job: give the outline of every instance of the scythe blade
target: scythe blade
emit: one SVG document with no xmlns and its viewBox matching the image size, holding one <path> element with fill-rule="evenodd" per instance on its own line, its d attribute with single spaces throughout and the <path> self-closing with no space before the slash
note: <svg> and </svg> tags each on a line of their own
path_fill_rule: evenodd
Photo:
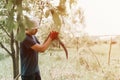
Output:
<svg viewBox="0 0 120 80">
<path fill-rule="evenodd" d="M 68 52 L 65 46 L 61 40 L 59 38 L 58 40 L 60 44 L 64 50 L 66 55 L 66 59 L 68 59 Z"/>
</svg>

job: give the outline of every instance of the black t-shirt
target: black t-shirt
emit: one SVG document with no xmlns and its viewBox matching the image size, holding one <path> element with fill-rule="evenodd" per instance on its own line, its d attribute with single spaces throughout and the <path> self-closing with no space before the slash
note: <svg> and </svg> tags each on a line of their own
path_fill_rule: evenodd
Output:
<svg viewBox="0 0 120 80">
<path fill-rule="evenodd" d="M 20 43 L 20 51 L 21 65 L 21 75 L 26 76 L 30 75 L 36 72 L 39 72 L 38 61 L 38 52 L 34 51 L 31 47 L 37 43 L 40 44 L 36 37 L 34 36 L 32 36 L 26 35 L 25 39 Z"/>
</svg>

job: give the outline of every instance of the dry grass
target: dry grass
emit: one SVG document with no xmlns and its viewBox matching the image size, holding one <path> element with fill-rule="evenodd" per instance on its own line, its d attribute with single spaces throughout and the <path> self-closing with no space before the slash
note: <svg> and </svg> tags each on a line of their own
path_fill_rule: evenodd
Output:
<svg viewBox="0 0 120 80">
<path fill-rule="evenodd" d="M 120 80 L 120 57 L 119 52 L 120 54 L 120 49 L 119 45 L 113 45 L 112 48 L 111 56 L 110 65 L 108 65 L 108 55 L 109 45 L 105 44 L 101 44 L 103 45 L 96 45 L 89 48 L 93 51 L 94 55 L 93 55 L 89 49 L 85 48 L 80 48 L 77 52 L 76 49 L 68 49 L 69 55 L 69 59 L 67 60 L 65 56 L 65 53 L 61 50 L 57 50 L 51 51 L 52 54 L 51 57 L 48 50 L 44 55 L 44 53 L 39 55 L 39 64 L 41 72 L 42 80 Z M 11 58 L 7 58 L 1 61 L 0 62 L 0 72 L 1 70 L 0 76 L 0 80 L 12 80 L 12 67 Z M 100 63 L 100 66 L 98 63 L 95 57 L 96 56 Z"/>
</svg>

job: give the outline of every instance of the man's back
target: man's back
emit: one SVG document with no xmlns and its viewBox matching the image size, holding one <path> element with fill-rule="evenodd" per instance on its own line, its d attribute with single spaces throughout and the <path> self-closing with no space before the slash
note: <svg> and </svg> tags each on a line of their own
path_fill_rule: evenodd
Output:
<svg viewBox="0 0 120 80">
<path fill-rule="evenodd" d="M 36 44 L 37 43 L 39 43 L 37 39 L 32 37 L 33 36 L 26 35 L 26 37 L 20 44 L 20 50 L 21 64 L 21 75 L 25 76 L 30 75 L 36 72 L 39 72 L 38 61 L 38 52 L 35 51 L 30 47 Z"/>
</svg>

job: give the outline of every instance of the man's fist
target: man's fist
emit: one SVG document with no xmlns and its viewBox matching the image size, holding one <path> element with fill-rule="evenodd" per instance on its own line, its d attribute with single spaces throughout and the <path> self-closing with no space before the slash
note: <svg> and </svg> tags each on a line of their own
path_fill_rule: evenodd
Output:
<svg viewBox="0 0 120 80">
<path fill-rule="evenodd" d="M 50 31 L 49 37 L 53 40 L 57 39 L 58 37 L 58 32 L 54 31 L 52 31 L 51 33 Z"/>
</svg>

